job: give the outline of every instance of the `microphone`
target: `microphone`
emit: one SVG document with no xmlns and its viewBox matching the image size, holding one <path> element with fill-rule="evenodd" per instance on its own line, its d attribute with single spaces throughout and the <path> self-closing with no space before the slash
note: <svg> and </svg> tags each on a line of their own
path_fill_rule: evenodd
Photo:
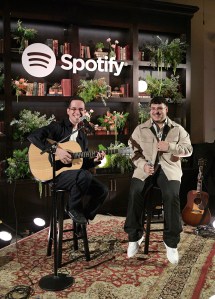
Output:
<svg viewBox="0 0 215 299">
<path fill-rule="evenodd" d="M 151 160 L 148 160 L 147 163 L 149 166 L 153 167 L 154 165 Z"/>
<path fill-rule="evenodd" d="M 95 131 L 94 127 L 87 121 L 86 116 L 82 116 L 80 119 L 80 123 L 81 121 L 82 123 L 83 124 L 85 128 L 89 130 L 89 132 L 94 133 Z"/>
</svg>

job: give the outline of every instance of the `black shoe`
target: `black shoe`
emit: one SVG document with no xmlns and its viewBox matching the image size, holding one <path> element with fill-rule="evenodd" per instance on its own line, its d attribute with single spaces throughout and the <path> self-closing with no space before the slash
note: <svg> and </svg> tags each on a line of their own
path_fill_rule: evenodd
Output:
<svg viewBox="0 0 215 299">
<path fill-rule="evenodd" d="M 81 224 L 77 223 L 76 225 L 76 229 L 75 232 L 78 237 L 82 236 L 82 228 Z"/>
<path fill-rule="evenodd" d="M 76 210 L 72 209 L 68 211 L 67 212 L 70 218 L 74 221 L 79 224 L 87 224 L 87 220 L 83 214 L 83 213 L 80 212 Z"/>
</svg>

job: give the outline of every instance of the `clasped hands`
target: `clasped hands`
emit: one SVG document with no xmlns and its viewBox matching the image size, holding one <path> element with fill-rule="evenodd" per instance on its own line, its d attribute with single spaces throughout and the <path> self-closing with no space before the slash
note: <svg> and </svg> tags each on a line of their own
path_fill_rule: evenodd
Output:
<svg viewBox="0 0 215 299">
<path fill-rule="evenodd" d="M 169 148 L 169 143 L 166 141 L 159 141 L 157 144 L 157 150 L 160 152 L 167 152 Z"/>
</svg>

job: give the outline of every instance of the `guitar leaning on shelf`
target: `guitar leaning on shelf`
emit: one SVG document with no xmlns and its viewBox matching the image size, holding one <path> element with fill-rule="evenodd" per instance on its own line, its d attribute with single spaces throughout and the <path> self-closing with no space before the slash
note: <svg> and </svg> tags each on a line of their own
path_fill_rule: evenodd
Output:
<svg viewBox="0 0 215 299">
<path fill-rule="evenodd" d="M 210 211 L 208 207 L 208 200 L 209 196 L 207 192 L 202 191 L 203 169 L 203 167 L 205 163 L 204 159 L 199 159 L 198 162 L 199 167 L 199 171 L 197 183 L 197 190 L 192 190 L 188 192 L 187 197 L 187 203 L 183 210 L 182 211 L 182 218 L 185 224 L 190 225 L 196 227 L 200 225 L 205 225 L 209 224 L 211 219 L 211 215 Z"/>
<path fill-rule="evenodd" d="M 44 182 L 53 179 L 52 165 L 49 154 L 45 153 L 41 155 L 41 150 L 37 147 L 35 145 L 31 144 L 29 148 L 28 156 L 30 169 L 34 177 L 38 180 Z M 81 147 L 77 142 L 73 141 L 67 141 L 69 142 L 59 143 L 58 146 L 67 151 L 71 154 L 73 161 L 69 164 L 65 164 L 60 161 L 56 154 L 56 176 L 63 172 L 69 170 L 81 169 L 83 162 L 83 158 L 86 157 L 92 158 L 96 157 L 97 151 L 91 151 L 81 152 Z M 131 150 L 128 146 L 123 148 L 103 150 L 107 154 L 113 154 L 118 153 L 122 155 L 130 155 Z"/>
</svg>

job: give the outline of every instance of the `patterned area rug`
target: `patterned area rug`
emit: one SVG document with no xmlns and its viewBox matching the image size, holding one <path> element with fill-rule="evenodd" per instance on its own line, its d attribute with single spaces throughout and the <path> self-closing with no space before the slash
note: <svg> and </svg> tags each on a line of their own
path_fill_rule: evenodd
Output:
<svg viewBox="0 0 215 299">
<path fill-rule="evenodd" d="M 127 244 L 127 235 L 123 232 L 123 227 L 125 218 L 119 217 L 98 215 L 88 226 L 88 233 L 91 261 L 87 262 L 84 257 L 83 246 L 76 253 L 71 249 L 68 242 L 64 243 L 63 258 L 63 267 L 58 269 L 58 273 L 64 273 L 73 277 L 75 281 L 72 286 L 62 291 L 54 292 L 43 291 L 38 284 L 39 280 L 46 275 L 54 273 L 53 256 L 46 257 L 47 237 L 48 231 L 46 229 L 13 244 L 0 250 L 0 298 L 4 298 L 7 293 L 14 287 L 18 285 L 31 286 L 34 292 L 29 298 L 47 298 L 52 299 L 56 298 L 87 299 L 122 299 L 126 298 L 139 299 L 168 299 L 172 298 L 191 299 L 206 299 L 215 294 L 215 249 L 214 238 L 198 236 L 187 226 L 182 234 L 179 247 L 180 261 L 177 266 L 171 265 L 166 258 L 166 254 L 162 239 L 162 232 L 152 232 L 151 235 L 148 255 L 143 255 L 143 245 L 135 257 L 128 260 L 126 256 Z M 68 219 L 65 226 L 70 226 Z M 11 298 L 22 298 L 20 297 L 7 297 Z"/>
</svg>

